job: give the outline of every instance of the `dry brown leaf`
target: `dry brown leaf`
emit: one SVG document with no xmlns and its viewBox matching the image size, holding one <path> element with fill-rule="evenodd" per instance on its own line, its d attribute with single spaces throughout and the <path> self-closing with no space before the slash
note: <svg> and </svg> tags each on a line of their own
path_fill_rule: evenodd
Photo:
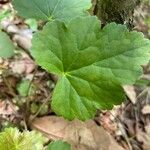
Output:
<svg viewBox="0 0 150 150">
<path fill-rule="evenodd" d="M 32 46 L 31 39 L 21 35 L 17 34 L 15 34 L 13 38 L 13 42 L 14 41 L 21 47 L 26 50 L 29 50 L 31 47 Z"/>
<path fill-rule="evenodd" d="M 143 145 L 143 150 L 150 150 L 150 125 L 147 125 L 145 128 L 145 130 L 146 132 L 139 131 L 137 134 L 137 140 L 143 144 L 142 147 Z"/>
<path fill-rule="evenodd" d="M 150 114 L 150 105 L 145 105 L 142 110 L 142 112 L 144 115 L 149 114 Z"/>
<path fill-rule="evenodd" d="M 66 121 L 64 121 L 64 119 L 53 116 L 49 117 L 43 117 L 35 119 L 31 124 L 31 128 L 33 128 L 38 130 L 42 132 L 47 135 L 48 138 L 53 140 L 58 139 L 62 139 L 64 135 L 64 129 L 68 126 L 68 122 Z"/>
<path fill-rule="evenodd" d="M 91 120 L 84 122 L 78 121 L 80 120 L 68 121 L 60 117 L 52 116 L 46 116 L 48 117 L 36 118 L 31 124 L 31 128 L 39 130 L 39 131 L 44 133 L 50 140 L 62 139 L 67 141 L 72 145 L 72 149 L 75 150 L 123 150 L 123 148 L 115 142 L 115 141 L 112 136 L 105 131 L 102 127 L 98 126 L 95 122 Z"/>
<path fill-rule="evenodd" d="M 24 73 L 28 74 L 32 72 L 33 72 L 34 68 L 35 70 L 35 65 L 33 61 L 28 57 L 25 58 L 21 59 L 23 60 L 17 60 L 10 63 L 10 68 L 12 69 L 13 73 L 23 74 Z"/>
<path fill-rule="evenodd" d="M 127 85 L 123 87 L 125 92 L 130 100 L 131 100 L 131 101 L 134 105 L 136 102 L 136 93 L 134 87 L 134 86 Z"/>
<path fill-rule="evenodd" d="M 8 105 L 6 108 L 6 102 L 4 101 L 0 101 L 0 115 L 10 115 L 14 113 L 13 109 L 9 106 L 11 105 Z"/>
</svg>

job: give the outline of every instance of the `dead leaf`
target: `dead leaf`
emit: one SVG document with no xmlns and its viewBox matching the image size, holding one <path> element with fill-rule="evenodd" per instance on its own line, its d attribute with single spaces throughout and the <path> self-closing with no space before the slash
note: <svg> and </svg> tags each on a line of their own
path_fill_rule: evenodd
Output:
<svg viewBox="0 0 150 150">
<path fill-rule="evenodd" d="M 62 139 L 64 135 L 64 132 L 63 132 L 66 127 L 68 126 L 68 122 L 66 121 L 63 120 L 65 119 L 53 116 L 51 117 L 43 117 L 35 119 L 31 124 L 31 127 L 35 129 L 37 129 L 47 135 L 49 139 L 55 140 L 56 139 Z"/>
<path fill-rule="evenodd" d="M 0 115 L 10 115 L 14 114 L 14 111 L 15 107 L 14 109 L 5 101 L 0 101 Z"/>
<path fill-rule="evenodd" d="M 116 110 L 114 109 L 110 111 L 108 111 L 106 112 L 101 114 L 97 117 L 96 118 L 96 123 L 97 121 L 100 125 L 101 124 L 102 127 L 111 134 L 115 133 L 117 129 L 117 121 L 116 123 L 115 119 L 117 112 L 117 108 Z"/>
<path fill-rule="evenodd" d="M 35 70 L 35 65 L 33 61 L 34 60 L 32 60 L 28 57 L 24 58 L 22 60 L 18 60 L 11 62 L 10 67 L 14 73 L 23 74 L 24 73 L 28 74 L 32 72 L 33 72 L 34 68 Z"/>
<path fill-rule="evenodd" d="M 19 32 L 19 28 L 15 25 L 14 24 L 10 24 L 7 28 L 7 32 L 10 33 L 18 33 Z"/>
<path fill-rule="evenodd" d="M 123 87 L 125 92 L 130 100 L 131 100 L 131 101 L 134 105 L 136 102 L 136 93 L 134 87 L 134 86 L 127 85 Z"/>
<path fill-rule="evenodd" d="M 17 34 L 15 34 L 13 38 L 13 42 L 14 41 L 21 47 L 26 50 L 29 50 L 31 47 L 32 46 L 31 39 L 21 35 Z"/>
<path fill-rule="evenodd" d="M 150 114 L 150 105 L 145 105 L 142 110 L 142 112 L 144 115 L 149 114 Z"/>
<path fill-rule="evenodd" d="M 143 145 L 143 150 L 150 150 L 150 125 L 147 125 L 145 128 L 145 130 L 146 132 L 139 131 L 137 134 L 137 140 L 143 144 L 142 147 Z"/>
<path fill-rule="evenodd" d="M 91 120 L 84 122 L 78 121 L 80 120 L 68 121 L 66 120 L 61 117 L 52 116 L 48 116 L 46 117 L 36 118 L 31 124 L 31 128 L 36 129 L 43 133 L 51 140 L 62 139 L 67 141 L 72 145 L 72 149 L 75 150 L 123 150 L 123 148 L 118 144 L 116 142 L 110 134 L 105 131 L 102 127 L 98 126 L 95 122 Z"/>
</svg>

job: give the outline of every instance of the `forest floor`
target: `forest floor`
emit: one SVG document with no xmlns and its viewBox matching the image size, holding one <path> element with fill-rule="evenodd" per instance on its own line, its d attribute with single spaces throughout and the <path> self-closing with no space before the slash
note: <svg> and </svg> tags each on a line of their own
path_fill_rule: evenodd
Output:
<svg viewBox="0 0 150 150">
<path fill-rule="evenodd" d="M 50 107 L 51 100 L 50 100 L 53 89 L 57 80 L 55 76 L 46 72 L 36 65 L 29 52 L 31 45 L 32 34 L 41 26 L 41 22 L 37 22 L 36 20 L 30 19 L 25 20 L 17 16 L 15 11 L 14 11 L 10 2 L 0 0 L 0 26 L 2 30 L 6 32 L 14 43 L 16 47 L 15 55 L 11 58 L 7 59 L 0 58 L 0 128 L 1 132 L 5 127 L 16 127 L 23 131 L 25 129 L 32 130 L 36 129 L 48 137 L 50 141 L 57 139 L 63 139 L 71 141 L 79 150 L 96 150 L 97 147 L 101 147 L 104 150 L 119 150 L 123 149 L 130 150 L 150 150 L 150 72 L 150 65 L 143 66 L 144 73 L 139 81 L 133 86 L 125 86 L 124 89 L 126 93 L 126 101 L 121 105 L 116 107 L 110 111 L 98 111 L 95 118 L 84 123 L 77 120 L 69 122 L 60 117 L 57 117 L 52 111 Z M 135 10 L 134 22 L 135 26 L 134 30 L 140 31 L 144 33 L 145 37 L 150 38 L 150 2 L 144 2 Z"/>
</svg>

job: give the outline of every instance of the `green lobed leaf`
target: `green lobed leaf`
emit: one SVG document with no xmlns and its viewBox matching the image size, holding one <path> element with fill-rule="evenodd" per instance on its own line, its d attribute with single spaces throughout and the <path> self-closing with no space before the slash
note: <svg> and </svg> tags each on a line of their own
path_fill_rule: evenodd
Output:
<svg viewBox="0 0 150 150">
<path fill-rule="evenodd" d="M 0 150 L 40 150 L 44 148 L 44 146 L 43 146 L 46 141 L 46 138 L 41 135 L 43 134 L 38 133 L 35 131 L 30 131 L 32 132 L 26 131 L 22 132 L 22 133 L 16 128 L 7 128 L 2 132 L 0 134 Z"/>
<path fill-rule="evenodd" d="M 0 31 L 0 57 L 7 58 L 12 57 L 14 54 L 14 50 L 15 48 L 12 42 L 9 37 L 6 33 Z"/>
<path fill-rule="evenodd" d="M 67 22 L 74 18 L 78 16 L 83 16 L 87 14 L 86 10 L 90 9 L 91 5 L 91 0 L 13 0 L 13 4 L 19 15 L 25 18 L 32 18 L 44 20 L 58 19 L 63 21 L 66 22 Z"/>
<path fill-rule="evenodd" d="M 48 149 L 46 150 L 71 150 L 71 145 L 70 145 L 67 143 L 60 140 L 52 142 L 48 145 Z"/>
<path fill-rule="evenodd" d="M 109 24 L 102 29 L 101 30 L 99 20 L 95 17 L 77 18 L 71 21 L 67 27 L 64 23 L 57 21 L 47 23 L 43 30 L 34 35 L 33 42 L 33 46 L 31 52 L 37 63 L 46 70 L 59 76 L 59 79 L 53 93 L 52 102 L 52 109 L 58 114 L 70 120 L 77 118 L 84 120 L 94 117 L 97 109 L 111 109 L 115 105 L 120 104 L 125 98 L 124 92 L 122 88 L 122 85 L 134 83 L 142 73 L 142 68 L 140 65 L 147 63 L 150 57 L 150 41 L 144 38 L 142 34 L 137 32 L 129 32 L 125 25 L 118 25 L 114 23 Z"/>
</svg>

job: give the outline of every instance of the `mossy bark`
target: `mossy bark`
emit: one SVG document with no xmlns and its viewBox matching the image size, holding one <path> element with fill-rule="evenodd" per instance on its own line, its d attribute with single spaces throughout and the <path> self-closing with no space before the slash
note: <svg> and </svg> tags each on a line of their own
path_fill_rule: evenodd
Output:
<svg viewBox="0 0 150 150">
<path fill-rule="evenodd" d="M 98 17 L 104 25 L 107 24 L 105 23 L 114 22 L 122 24 L 127 24 L 128 26 L 132 26 L 132 20 L 135 7 L 140 3 L 140 0 L 96 0 L 96 4 L 94 12 L 94 14 L 98 16 Z"/>
</svg>

